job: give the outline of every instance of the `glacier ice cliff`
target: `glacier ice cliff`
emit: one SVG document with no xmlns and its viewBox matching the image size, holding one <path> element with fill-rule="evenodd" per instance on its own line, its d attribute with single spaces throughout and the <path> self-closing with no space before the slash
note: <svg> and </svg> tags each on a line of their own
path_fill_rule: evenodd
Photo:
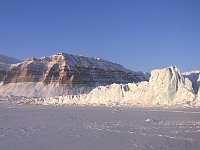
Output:
<svg viewBox="0 0 200 150">
<path fill-rule="evenodd" d="M 175 65 L 167 68 L 152 70 L 151 75 L 149 82 L 145 81 L 137 83 L 119 84 L 114 84 L 106 86 L 100 86 L 94 89 L 89 93 L 87 94 L 59 96 L 57 97 L 52 97 L 44 99 L 44 104 L 67 104 L 90 105 L 124 105 L 129 106 L 133 105 L 142 106 L 168 105 L 186 105 L 191 106 L 198 105 L 198 95 L 194 91 L 191 81 L 187 78 L 182 75 L 179 69 Z"/>
</svg>

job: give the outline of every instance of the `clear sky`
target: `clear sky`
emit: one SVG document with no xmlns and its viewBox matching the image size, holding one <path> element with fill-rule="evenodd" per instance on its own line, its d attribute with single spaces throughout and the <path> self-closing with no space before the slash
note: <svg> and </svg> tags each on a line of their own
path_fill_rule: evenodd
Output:
<svg viewBox="0 0 200 150">
<path fill-rule="evenodd" d="M 200 0 L 0 0 L 0 54 L 11 56 L 22 60 L 28 57 L 32 57 L 48 56 L 60 52 L 100 57 L 123 65 L 127 68 L 134 70 L 149 71 L 153 69 L 166 67 L 172 65 L 176 65 L 183 71 L 188 71 L 200 68 Z"/>
</svg>

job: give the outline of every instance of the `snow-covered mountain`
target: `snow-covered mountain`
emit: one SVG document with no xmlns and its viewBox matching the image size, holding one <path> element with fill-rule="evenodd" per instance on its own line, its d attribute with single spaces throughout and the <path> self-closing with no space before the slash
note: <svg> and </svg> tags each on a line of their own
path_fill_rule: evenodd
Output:
<svg viewBox="0 0 200 150">
<path fill-rule="evenodd" d="M 49 57 L 35 58 L 29 58 L 25 61 L 20 63 L 11 65 L 7 71 L 4 79 L 0 80 L 5 84 L 11 83 L 28 82 L 42 82 L 46 84 L 55 83 L 72 85 L 75 84 L 79 84 L 86 85 L 84 84 L 95 85 L 105 85 L 113 83 L 118 83 L 139 82 L 144 80 L 148 80 L 148 75 L 140 72 L 134 72 L 126 69 L 120 65 L 112 63 L 108 61 L 103 60 L 99 58 L 90 58 L 82 56 L 71 55 L 69 54 L 61 53 Z"/>
<path fill-rule="evenodd" d="M 114 83 L 128 83 L 135 82 L 135 83 L 148 80 L 149 78 L 149 73 L 135 72 L 129 70 L 118 64 L 113 63 L 99 58 L 90 58 L 82 56 L 73 55 L 62 53 L 61 53 L 47 57 L 37 58 L 30 58 L 20 63 L 10 65 L 5 69 L 0 70 L 0 81 L 4 86 L 1 88 L 4 94 L 11 93 L 14 95 L 21 95 L 31 97 L 43 97 L 56 95 L 71 94 L 76 94 L 85 93 L 97 86 L 104 85 L 108 85 Z M 28 91 L 29 92 L 23 92 Z"/>
<path fill-rule="evenodd" d="M 0 64 L 13 64 L 21 62 L 20 61 L 14 58 L 2 55 L 0 55 Z"/>
<path fill-rule="evenodd" d="M 0 55 L 0 83 L 4 78 L 5 76 L 8 69 L 9 69 L 11 64 L 19 63 L 20 61 L 14 58 L 2 55 Z"/>
<path fill-rule="evenodd" d="M 12 64 L 19 63 L 20 61 L 14 58 L 2 55 L 0 55 L 0 70 L 7 70 L 10 66 Z M 0 72 L 0 77 L 2 75 Z"/>
</svg>

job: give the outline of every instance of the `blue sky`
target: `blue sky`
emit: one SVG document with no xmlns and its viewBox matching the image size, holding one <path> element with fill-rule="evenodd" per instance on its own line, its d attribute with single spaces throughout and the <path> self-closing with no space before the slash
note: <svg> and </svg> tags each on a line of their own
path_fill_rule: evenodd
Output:
<svg viewBox="0 0 200 150">
<path fill-rule="evenodd" d="M 134 70 L 149 71 L 153 69 L 166 67 L 172 65 L 176 65 L 183 71 L 188 71 L 196 69 L 200 69 L 200 63 L 199 59 L 200 53 L 200 0 L 0 0 L 0 54 L 11 56 L 22 60 L 31 56 L 35 57 L 48 56 L 60 52 L 100 57 L 123 65 L 127 68 Z"/>
</svg>

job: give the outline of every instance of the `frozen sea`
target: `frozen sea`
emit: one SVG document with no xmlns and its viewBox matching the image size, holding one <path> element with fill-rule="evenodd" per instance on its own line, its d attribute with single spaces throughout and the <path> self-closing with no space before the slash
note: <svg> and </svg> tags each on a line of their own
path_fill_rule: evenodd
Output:
<svg viewBox="0 0 200 150">
<path fill-rule="evenodd" d="M 70 106 L 65 106 L 59 107 L 35 105 L 8 105 L 0 105 L 0 150 L 200 150 L 200 109 L 186 108 L 139 108 L 117 107 L 112 107 Z"/>
</svg>

